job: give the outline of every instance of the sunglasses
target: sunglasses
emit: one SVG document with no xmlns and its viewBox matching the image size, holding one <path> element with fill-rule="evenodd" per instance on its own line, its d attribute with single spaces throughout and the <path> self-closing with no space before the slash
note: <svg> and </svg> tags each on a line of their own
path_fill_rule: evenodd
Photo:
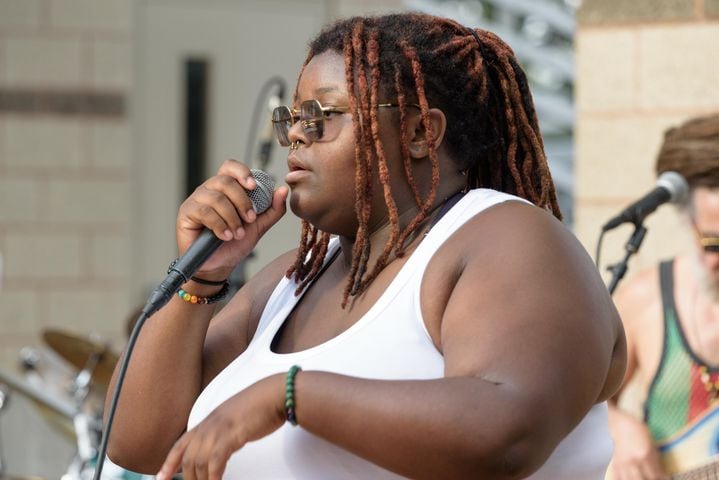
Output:
<svg viewBox="0 0 719 480">
<path fill-rule="evenodd" d="M 713 236 L 700 236 L 699 240 L 704 252 L 709 253 L 719 253 L 719 237 Z"/>
<path fill-rule="evenodd" d="M 305 136 L 309 140 L 313 142 L 322 139 L 325 132 L 325 119 L 334 114 L 343 114 L 350 111 L 350 107 L 326 106 L 322 106 L 318 100 L 312 99 L 301 103 L 299 111 L 287 106 L 279 106 L 274 109 L 272 115 L 272 120 L 273 128 L 279 144 L 285 147 L 290 146 L 292 142 L 289 139 L 289 129 L 298 121 L 299 121 Z M 398 104 L 388 103 L 382 103 L 377 105 L 379 107 L 398 107 Z M 407 105 L 419 108 L 419 105 L 413 104 Z"/>
<path fill-rule="evenodd" d="M 693 226 L 699 240 L 700 245 L 705 253 L 719 253 L 719 236 L 710 235 L 706 235 L 701 232 L 694 221 L 692 221 Z"/>
</svg>

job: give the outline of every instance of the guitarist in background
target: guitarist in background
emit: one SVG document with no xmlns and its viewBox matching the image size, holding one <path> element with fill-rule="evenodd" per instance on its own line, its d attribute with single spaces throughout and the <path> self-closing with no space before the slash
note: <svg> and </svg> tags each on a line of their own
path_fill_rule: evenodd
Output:
<svg viewBox="0 0 719 480">
<path fill-rule="evenodd" d="M 676 171 L 685 177 L 690 187 L 690 201 L 680 212 L 694 240 L 693 248 L 639 275 L 617 292 L 615 301 L 624 323 L 628 344 L 628 361 L 623 387 L 635 380 L 645 397 L 644 418 L 640 420 L 617 407 L 616 400 L 621 390 L 610 404 L 610 423 L 615 443 L 615 451 L 610 470 L 611 478 L 618 480 L 675 478 L 718 478 L 719 420 L 719 114 L 690 120 L 678 127 L 667 131 L 656 164 L 657 175 L 667 171 Z"/>
</svg>

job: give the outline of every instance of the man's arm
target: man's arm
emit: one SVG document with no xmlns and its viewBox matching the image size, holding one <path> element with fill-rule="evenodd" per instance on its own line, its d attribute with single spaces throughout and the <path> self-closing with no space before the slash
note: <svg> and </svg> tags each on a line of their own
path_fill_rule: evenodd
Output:
<svg viewBox="0 0 719 480">
<path fill-rule="evenodd" d="M 649 341 L 661 339 L 661 332 L 656 330 L 662 328 L 661 320 L 662 316 L 658 274 L 658 270 L 655 268 L 640 274 L 618 290 L 615 295 L 615 301 L 624 325 L 627 339 L 627 369 L 620 389 L 609 402 L 609 417 L 610 427 L 615 443 L 615 451 L 609 471 L 613 479 L 618 480 L 635 478 L 654 479 L 661 479 L 664 475 L 649 429 L 642 421 L 619 407 L 617 402 L 628 385 L 648 374 L 644 370 L 656 368 L 656 365 L 648 365 L 649 361 L 639 344 L 642 335 Z"/>
</svg>

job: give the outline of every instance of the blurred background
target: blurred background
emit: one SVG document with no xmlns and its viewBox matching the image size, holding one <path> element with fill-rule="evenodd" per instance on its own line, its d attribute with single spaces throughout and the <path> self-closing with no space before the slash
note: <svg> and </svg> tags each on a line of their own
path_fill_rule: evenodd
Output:
<svg viewBox="0 0 719 480">
<path fill-rule="evenodd" d="M 719 110 L 719 0 L 195 0 L 0 0 L 0 457 L 8 473 L 59 479 L 69 468 L 86 438 L 70 417 L 80 408 L 90 420 L 98 414 L 106 378 L 125 342 L 127 327 L 176 254 L 173 222 L 180 201 L 227 158 L 236 158 L 283 178 L 285 152 L 268 141 L 269 110 L 279 101 L 288 102 L 310 37 L 334 17 L 415 9 L 454 18 L 465 24 L 494 31 L 513 47 L 531 80 L 549 158 L 567 223 L 593 256 L 601 224 L 654 185 L 653 163 L 665 129 L 690 117 Z M 681 242 L 670 206 L 662 208 L 647 220 L 649 233 L 639 254 L 631 260 L 628 276 L 671 254 Z M 238 284 L 277 254 L 295 246 L 299 237 L 298 221 L 286 217 L 236 275 Z M 631 229 L 617 228 L 604 241 L 602 263 L 617 262 Z"/>
</svg>

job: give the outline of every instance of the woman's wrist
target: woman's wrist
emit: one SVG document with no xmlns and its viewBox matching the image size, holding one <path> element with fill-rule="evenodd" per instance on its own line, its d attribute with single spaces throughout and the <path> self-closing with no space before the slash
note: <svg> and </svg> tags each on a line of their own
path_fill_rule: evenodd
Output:
<svg viewBox="0 0 719 480">
<path fill-rule="evenodd" d="M 184 284 L 177 292 L 177 296 L 182 300 L 191 304 L 211 304 L 216 303 L 224 299 L 229 292 L 229 283 L 226 281 L 219 285 L 215 285 L 197 282 L 192 280 Z"/>
</svg>

